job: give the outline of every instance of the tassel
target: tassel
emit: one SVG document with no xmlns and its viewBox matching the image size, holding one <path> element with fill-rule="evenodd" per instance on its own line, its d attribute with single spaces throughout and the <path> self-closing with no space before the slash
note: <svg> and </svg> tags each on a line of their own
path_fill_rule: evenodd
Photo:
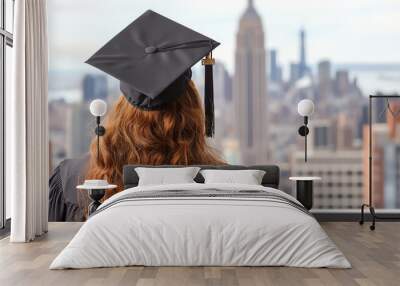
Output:
<svg viewBox="0 0 400 286">
<path fill-rule="evenodd" d="M 213 82 L 213 65 L 215 61 L 212 57 L 211 52 L 206 58 L 202 60 L 202 63 L 205 67 L 205 77 L 204 96 L 205 118 L 205 131 L 207 137 L 213 137 L 215 130 L 214 106 Z"/>
</svg>

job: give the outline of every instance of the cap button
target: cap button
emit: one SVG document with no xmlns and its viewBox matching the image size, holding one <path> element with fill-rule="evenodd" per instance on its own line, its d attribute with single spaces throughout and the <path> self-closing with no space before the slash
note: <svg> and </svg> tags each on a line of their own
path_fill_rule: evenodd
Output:
<svg viewBox="0 0 400 286">
<path fill-rule="evenodd" d="M 155 53 L 157 50 L 157 48 L 153 46 L 149 46 L 145 48 L 145 53 L 150 54 Z"/>
</svg>

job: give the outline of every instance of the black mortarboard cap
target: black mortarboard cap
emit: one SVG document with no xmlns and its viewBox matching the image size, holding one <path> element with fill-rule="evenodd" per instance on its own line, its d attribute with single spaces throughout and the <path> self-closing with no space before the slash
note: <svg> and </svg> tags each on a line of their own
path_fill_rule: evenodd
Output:
<svg viewBox="0 0 400 286">
<path fill-rule="evenodd" d="M 210 56 L 212 50 L 220 44 L 205 36 L 167 18 L 149 9 L 108 42 L 85 62 L 120 80 L 120 89 L 128 101 L 135 106 L 147 110 L 153 110 L 162 109 L 163 105 L 175 99 L 181 95 L 191 77 L 191 67 L 203 58 L 207 57 L 202 61 L 205 67 L 205 98 L 206 132 L 207 136 L 212 136 L 214 132 L 214 123 L 212 69 L 213 60 Z"/>
</svg>

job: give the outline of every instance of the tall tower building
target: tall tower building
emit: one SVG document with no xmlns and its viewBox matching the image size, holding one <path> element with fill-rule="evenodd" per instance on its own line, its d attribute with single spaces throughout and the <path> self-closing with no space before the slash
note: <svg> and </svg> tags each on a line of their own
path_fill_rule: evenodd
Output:
<svg viewBox="0 0 400 286">
<path fill-rule="evenodd" d="M 82 87 L 83 89 L 83 102 L 90 102 L 95 99 L 99 98 L 100 99 L 106 100 L 108 92 L 107 81 L 107 80 L 106 76 L 102 75 L 97 75 L 89 74 L 84 76 L 83 81 Z"/>
<path fill-rule="evenodd" d="M 332 92 L 331 68 L 331 64 L 330 61 L 326 60 L 318 62 L 318 92 L 317 103 L 325 109 L 328 104 L 328 100 L 330 96 L 331 98 Z"/>
<path fill-rule="evenodd" d="M 214 98 L 215 115 L 216 125 L 214 140 L 218 149 L 223 149 L 223 141 L 229 137 L 233 137 L 232 131 L 235 125 L 231 118 L 234 118 L 234 109 L 232 99 L 232 77 L 231 77 L 223 64 L 217 61 L 213 68 L 214 82 L 214 94 L 219 95 Z M 202 74 L 202 81 L 204 81 L 203 76 Z"/>
<path fill-rule="evenodd" d="M 387 107 L 387 103 L 385 99 L 383 98 L 375 98 L 375 99 L 372 103 L 372 121 L 375 123 L 386 123 L 388 118 L 384 112 L 385 111 Z M 378 92 L 377 95 L 384 95 L 382 94 Z"/>
<path fill-rule="evenodd" d="M 281 82 L 282 80 L 282 70 L 278 63 L 278 59 L 277 50 L 273 49 L 271 49 L 270 52 L 270 56 L 269 58 L 270 62 L 269 79 L 273 82 Z"/>
<path fill-rule="evenodd" d="M 342 97 L 348 95 L 349 91 L 350 91 L 350 87 L 349 72 L 346 70 L 338 70 L 337 72 L 336 70 L 335 87 L 337 95 L 341 96 Z"/>
<path fill-rule="evenodd" d="M 305 37 L 306 37 L 304 29 L 301 29 L 300 32 L 300 53 L 299 70 L 299 78 L 303 77 L 307 72 L 308 70 L 306 60 L 306 52 L 305 41 Z"/>
<path fill-rule="evenodd" d="M 94 116 L 90 113 L 89 108 L 89 103 L 76 103 L 71 105 L 67 114 L 66 133 L 66 142 L 67 144 L 66 149 L 67 153 L 67 157 L 71 158 L 75 158 L 80 156 L 90 151 L 89 150 L 91 139 L 95 136 L 94 132 L 96 125 Z"/>
<path fill-rule="evenodd" d="M 243 164 L 252 164 L 265 163 L 268 156 L 267 117 L 267 109 L 266 100 L 267 96 L 266 79 L 266 54 L 264 44 L 264 33 L 261 19 L 254 7 L 252 0 L 248 0 L 248 5 L 240 20 L 239 27 L 236 37 L 235 68 L 234 83 L 234 99 L 236 115 L 236 123 L 237 135 L 240 147 L 241 160 Z"/>
</svg>

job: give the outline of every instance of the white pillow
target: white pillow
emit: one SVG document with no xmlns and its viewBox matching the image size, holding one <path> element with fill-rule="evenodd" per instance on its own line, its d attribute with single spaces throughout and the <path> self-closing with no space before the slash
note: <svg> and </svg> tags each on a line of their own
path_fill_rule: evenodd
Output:
<svg viewBox="0 0 400 286">
<path fill-rule="evenodd" d="M 199 167 L 188 167 L 166 168 L 157 168 L 136 167 L 135 170 L 139 177 L 138 186 L 154 185 L 177 184 L 191 183 L 195 183 L 194 180 L 200 169 Z"/>
<path fill-rule="evenodd" d="M 233 183 L 240 184 L 257 185 L 261 185 L 264 176 L 266 172 L 261 170 L 221 170 L 208 169 L 200 171 L 200 172 L 204 178 L 206 183 Z"/>
</svg>

